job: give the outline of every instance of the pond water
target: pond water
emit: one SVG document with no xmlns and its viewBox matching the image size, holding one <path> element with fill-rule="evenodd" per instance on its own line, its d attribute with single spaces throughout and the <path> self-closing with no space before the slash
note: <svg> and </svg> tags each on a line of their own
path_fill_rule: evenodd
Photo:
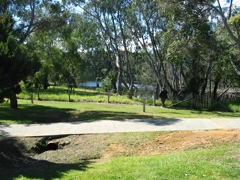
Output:
<svg viewBox="0 0 240 180">
<path fill-rule="evenodd" d="M 78 86 L 83 87 L 93 87 L 91 88 L 97 87 L 97 85 L 96 81 L 87 81 L 85 82 L 79 83 Z M 98 83 L 100 88 L 101 86 L 102 88 L 102 82 L 100 81 Z"/>
<path fill-rule="evenodd" d="M 97 87 L 96 81 L 88 81 L 80 83 L 79 82 L 78 86 L 83 87 Z M 135 84 L 135 87 L 139 88 L 137 89 L 148 90 L 154 90 L 155 88 L 154 86 L 148 85 Z M 102 88 L 102 81 L 100 81 L 98 83 L 100 88 L 101 86 Z"/>
</svg>

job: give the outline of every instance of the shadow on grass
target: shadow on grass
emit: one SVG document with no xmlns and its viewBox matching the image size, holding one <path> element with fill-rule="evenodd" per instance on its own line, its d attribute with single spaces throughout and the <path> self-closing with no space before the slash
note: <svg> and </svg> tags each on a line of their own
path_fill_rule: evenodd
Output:
<svg viewBox="0 0 240 180">
<path fill-rule="evenodd" d="M 189 108 L 172 107 L 168 107 L 168 109 L 176 110 L 175 112 L 173 111 L 172 110 L 171 114 L 177 114 L 181 115 L 181 113 L 178 113 L 178 110 L 184 110 L 182 111 L 186 110 L 189 111 L 189 114 L 196 115 L 209 115 L 207 114 L 212 115 L 217 115 L 215 116 L 222 118 L 220 117 L 236 118 L 240 117 L 240 113 L 238 112 L 234 112 L 230 107 L 226 107 L 221 109 L 222 108 L 217 108 L 209 110 L 201 110 Z"/>
<path fill-rule="evenodd" d="M 33 104 L 21 104 L 18 109 L 13 109 L 9 108 L 7 104 L 1 104 L 0 109 L 0 125 L 14 124 L 12 123 L 19 124 L 54 123 L 61 122 L 89 122 L 101 120 L 117 120 L 140 119 L 150 119 L 155 117 L 150 114 L 136 113 L 132 112 L 128 112 L 101 110 L 95 110 L 79 111 L 78 109 L 70 108 L 59 108 L 50 106 L 46 106 Z M 204 111 L 190 110 L 189 113 L 195 115 L 212 115 L 213 113 L 217 116 L 222 117 L 239 117 L 239 113 L 227 112 L 215 111 Z M 170 112 L 166 111 L 166 113 L 170 113 L 175 115 L 175 118 L 178 113 L 180 118 L 183 113 L 176 108 L 167 108 L 167 110 L 172 109 L 174 110 Z M 158 118 L 165 118 L 162 116 L 158 116 Z M 167 117 L 163 120 L 166 121 Z M 164 114 L 164 111 L 161 112 Z M 181 110 L 183 109 L 178 109 Z"/>
<path fill-rule="evenodd" d="M 102 111 L 86 111 L 79 114 L 78 113 L 78 117 L 79 121 L 86 121 L 103 120 L 118 120 L 135 119 L 152 118 L 154 117 L 150 115 L 142 115 L 135 113 L 124 112 Z"/>
<path fill-rule="evenodd" d="M 20 109 L 12 109 L 6 106 L 0 106 L 0 124 L 16 123 L 21 124 L 25 124 L 44 123 L 65 122 L 71 120 L 71 116 L 72 116 L 70 111 L 74 110 L 75 109 L 65 108 L 56 108 L 47 106 L 35 105 L 20 105 L 22 106 L 18 108 Z"/>
<path fill-rule="evenodd" d="M 142 115 L 135 113 L 120 112 L 110 111 L 85 111 L 81 113 L 76 113 L 76 109 L 66 108 L 57 108 L 48 106 L 34 105 L 29 104 L 27 105 L 23 105 L 18 109 L 12 109 L 8 107 L 5 106 L 1 107 L 0 105 L 0 125 L 10 124 L 14 123 L 21 124 L 54 123 L 59 122 L 78 122 L 89 121 L 108 120 L 121 120 L 139 118 L 139 119 L 148 118 L 153 118 L 153 116 L 149 115 Z"/>
<path fill-rule="evenodd" d="M 239 118 L 240 114 L 240 113 L 235 112 L 231 111 L 217 111 L 211 110 L 213 111 L 206 111 L 197 110 L 189 112 L 192 114 L 198 114 L 196 115 L 200 114 L 199 115 L 206 114 L 210 113 L 208 114 L 214 114 L 220 118 L 222 117 L 222 118 L 226 117 L 230 118 L 228 117 L 235 118 Z"/>
<path fill-rule="evenodd" d="M 10 180 L 18 178 L 23 177 L 27 179 L 42 179 L 47 180 L 58 179 L 62 179 L 63 175 L 71 170 L 84 171 L 89 168 L 89 164 L 93 163 L 92 161 L 84 160 L 83 162 L 79 163 L 72 164 L 54 163 L 47 161 L 39 161 L 33 160 L 32 164 L 30 164 L 24 167 L 18 168 L 0 168 L 1 172 L 1 178 L 5 179 L 6 180 Z"/>
<path fill-rule="evenodd" d="M 137 123 L 142 123 L 151 124 L 157 126 L 163 126 L 170 125 L 182 120 L 175 118 L 160 118 L 162 117 L 154 118 L 153 116 L 149 115 L 141 115 L 134 113 L 119 112 L 103 111 L 87 111 L 78 115 L 79 120 L 78 122 L 82 121 L 86 122 L 90 122 L 98 120 L 109 120 L 122 121 L 126 121 L 135 120 L 132 122 Z"/>
<path fill-rule="evenodd" d="M 34 159 L 25 153 L 23 153 L 27 151 L 25 145 L 15 138 L 0 138 L 0 161 L 1 161 L 0 165 L 1 179 L 10 180 L 17 178 L 23 177 L 29 179 L 41 179 L 48 180 L 57 178 L 61 179 L 65 173 L 72 170 L 83 171 L 89 168 L 89 164 L 94 162 L 90 160 L 79 160 L 79 163 L 71 164 L 55 163 L 47 161 L 39 160 Z"/>
</svg>

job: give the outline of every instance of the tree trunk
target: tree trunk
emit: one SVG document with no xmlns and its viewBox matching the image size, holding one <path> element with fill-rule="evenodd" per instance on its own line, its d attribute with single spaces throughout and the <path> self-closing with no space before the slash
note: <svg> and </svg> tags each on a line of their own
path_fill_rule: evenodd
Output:
<svg viewBox="0 0 240 180">
<path fill-rule="evenodd" d="M 213 100 L 218 101 L 217 91 L 221 78 L 218 78 L 218 76 L 214 82 L 213 96 Z"/>
<path fill-rule="evenodd" d="M 218 96 L 217 101 L 219 101 L 224 94 L 232 87 L 230 86 L 229 86 Z"/>
<path fill-rule="evenodd" d="M 44 78 L 44 86 L 43 84 L 45 90 L 46 89 L 47 89 L 49 85 L 48 82 L 48 74 L 46 74 Z"/>
<path fill-rule="evenodd" d="M 17 109 L 18 108 L 18 104 L 16 94 L 14 93 L 13 92 L 9 98 L 10 100 L 10 107 L 14 109 Z"/>
<path fill-rule="evenodd" d="M 217 6 L 213 6 L 211 2 L 211 4 L 207 4 L 212 8 L 219 14 L 221 18 L 225 28 L 227 32 L 231 39 L 235 42 L 238 47 L 238 48 L 240 52 L 240 36 L 238 35 L 239 33 L 238 29 L 235 29 L 237 33 L 236 33 L 238 36 L 235 35 L 233 30 L 230 27 L 228 23 L 228 19 L 226 18 L 230 18 L 232 13 L 231 10 L 232 12 L 232 0 L 231 0 L 230 5 L 230 11 L 228 17 L 225 17 L 225 14 L 220 3 L 220 0 L 217 0 L 218 5 Z M 233 61 L 230 57 L 230 61 L 232 66 L 237 74 L 240 75 L 240 66 L 237 62 L 233 62 Z"/>
<path fill-rule="evenodd" d="M 111 86 L 114 94 L 115 93 L 117 92 L 117 73 L 111 80 Z"/>
<path fill-rule="evenodd" d="M 117 53 L 115 53 L 116 60 L 117 74 L 117 93 L 120 95 L 122 95 L 122 64 L 119 56 L 121 56 Z"/>
<path fill-rule="evenodd" d="M 202 80 L 204 80 L 203 85 L 201 91 L 201 95 L 204 95 L 205 93 L 208 82 L 209 77 L 212 69 L 212 63 L 210 62 L 209 61 L 208 65 L 205 75 L 204 79 Z"/>
<path fill-rule="evenodd" d="M 120 95 L 122 95 L 122 73 L 120 69 L 118 69 L 117 83 L 117 93 Z"/>
<path fill-rule="evenodd" d="M 129 52 L 128 51 L 126 38 L 124 32 L 122 21 L 121 16 L 118 10 L 118 17 L 120 21 L 119 22 L 120 31 L 121 31 L 122 40 L 124 48 L 125 58 L 127 67 L 127 71 L 129 80 L 129 91 L 128 96 L 131 100 L 133 95 L 133 90 L 134 84 L 132 70 L 129 56 Z"/>
</svg>

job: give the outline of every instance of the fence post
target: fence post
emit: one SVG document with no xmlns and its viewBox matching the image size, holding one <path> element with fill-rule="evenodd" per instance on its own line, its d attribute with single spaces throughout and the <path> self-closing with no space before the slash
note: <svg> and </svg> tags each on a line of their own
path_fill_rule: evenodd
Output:
<svg viewBox="0 0 240 180">
<path fill-rule="evenodd" d="M 110 90 L 108 88 L 108 103 L 110 103 Z"/>
<path fill-rule="evenodd" d="M 71 102 L 70 95 L 70 89 L 68 89 L 68 96 L 69 102 Z"/>
<path fill-rule="evenodd" d="M 31 91 L 31 102 L 33 105 L 33 93 Z"/>
<path fill-rule="evenodd" d="M 37 91 L 38 100 L 40 100 L 40 92 L 38 91 L 40 91 L 38 86 Z"/>
<path fill-rule="evenodd" d="M 213 99 L 211 95 L 209 95 L 208 102 L 208 110 L 211 110 L 212 109 L 212 105 Z"/>
<path fill-rule="evenodd" d="M 207 94 L 206 96 L 206 107 L 209 111 L 210 105 L 210 100 L 209 102 L 210 98 Z"/>
<path fill-rule="evenodd" d="M 146 112 L 146 107 L 145 109 L 146 103 L 146 97 L 144 97 L 143 100 L 143 112 Z"/>
</svg>

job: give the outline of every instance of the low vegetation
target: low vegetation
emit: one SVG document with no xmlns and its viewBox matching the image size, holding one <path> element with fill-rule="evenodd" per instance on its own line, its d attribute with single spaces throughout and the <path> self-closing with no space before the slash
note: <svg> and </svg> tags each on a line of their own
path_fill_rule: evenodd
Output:
<svg viewBox="0 0 240 180">
<path fill-rule="evenodd" d="M 61 143 L 68 142 L 66 146 L 54 151 L 49 151 L 39 154 L 35 154 L 30 150 L 40 138 L 21 138 L 1 139 L 0 142 L 1 155 L 0 153 L 1 162 L 0 166 L 1 174 L 1 178 L 6 180 L 15 179 L 98 179 L 186 179 L 240 179 L 239 165 L 240 165 L 239 153 L 240 143 L 239 145 L 240 134 L 239 130 L 214 130 L 212 131 L 187 131 L 165 132 L 120 133 L 81 135 L 76 135 L 61 137 L 51 137 L 49 141 Z"/>
<path fill-rule="evenodd" d="M 106 119 L 117 120 L 125 120 L 137 118 L 213 118 L 240 117 L 239 95 L 240 79 L 239 53 L 240 47 L 239 24 L 239 5 L 231 0 L 221 6 L 220 1 L 172 1 L 173 3 L 161 0 L 153 1 L 138 0 L 122 1 L 106 1 L 93 0 L 87 1 L 65 0 L 23 0 L 19 1 L 2 0 L 0 11 L 0 125 L 41 123 L 95 121 Z M 239 156 L 240 140 L 240 130 L 193 131 L 99 134 L 58 137 L 14 138 L 0 137 L 0 179 L 8 180 L 17 179 L 94 179 L 229 179 L 240 179 L 240 160 Z M 186 99 L 191 96 L 195 100 L 182 102 L 171 100 L 166 101 L 167 108 L 160 108 L 159 99 L 155 103 L 150 92 L 145 104 L 145 99 L 133 96 L 138 85 L 146 90 L 153 85 L 159 92 L 165 85 L 169 92 L 179 99 Z M 105 88 L 118 94 L 108 94 L 100 89 L 94 90 L 77 88 L 71 91 L 65 87 L 50 87 L 51 84 L 74 86 L 80 82 L 94 79 L 101 83 Z M 211 101 L 226 100 L 223 94 L 230 89 L 234 90 L 230 94 L 237 103 L 227 102 L 221 103 Z M 51 143 L 55 150 L 45 145 L 44 150 L 35 148 L 40 141 Z M 196 98 L 198 94 L 211 94 L 211 100 L 207 97 Z M 34 90 L 25 88 L 41 88 L 49 90 Z"/>
<path fill-rule="evenodd" d="M 113 103 L 132 104 L 141 104 L 143 101 L 143 99 L 135 97 L 134 96 L 132 100 L 127 97 L 127 94 L 125 95 L 120 96 L 116 94 L 111 92 L 109 93 L 105 92 L 102 88 L 75 88 L 72 90 L 66 87 L 53 86 L 45 90 L 43 89 L 38 90 L 34 89 L 25 89 L 18 97 L 22 99 L 31 99 L 31 94 L 33 94 L 33 100 L 57 101 L 61 101 L 82 102 L 108 102 L 108 94 L 109 96 L 109 102 Z M 153 104 L 153 100 L 150 98 L 148 98 L 147 102 L 150 106 L 151 105 Z"/>
<path fill-rule="evenodd" d="M 212 130 L 210 131 L 187 131 L 163 132 L 119 133 L 114 133 L 83 135 L 76 135 L 57 137 L 45 137 L 48 143 L 65 144 L 54 150 L 47 150 L 38 154 L 33 150 L 35 146 L 43 137 L 27 138 L 14 138 L 0 137 L 0 164 L 1 178 L 6 180 L 15 179 L 23 180 L 28 179 L 117 179 L 214 179 L 240 179 L 240 161 L 239 157 L 240 139 L 240 130 Z M 231 103 L 224 103 L 216 104 L 215 111 L 197 110 L 177 107 L 171 108 L 161 108 L 159 102 L 154 107 L 149 100 L 146 108 L 146 112 L 143 112 L 142 100 L 135 98 L 130 100 L 124 96 L 121 97 L 121 101 L 117 100 L 118 96 L 112 94 L 111 99 L 117 98 L 107 104 L 107 98 L 101 100 L 105 95 L 95 91 L 78 89 L 75 90 L 75 96 L 71 95 L 72 102 L 68 102 L 67 95 L 62 95 L 68 91 L 62 89 L 51 89 L 41 94 L 41 100 L 37 99 L 34 92 L 33 104 L 28 92 L 26 91 L 19 95 L 19 109 L 10 109 L 7 102 L 0 104 L 0 124 L 5 125 L 18 123 L 21 124 L 63 122 L 86 121 L 96 121 L 104 119 L 119 120 L 117 119 L 126 120 L 134 118 L 212 118 L 239 117 L 239 105 Z M 176 102 L 168 100 L 168 106 Z M 186 107 L 187 104 L 183 104 L 182 107 Z M 93 99 L 88 101 L 83 98 L 89 99 Z"/>
<path fill-rule="evenodd" d="M 145 108 L 145 112 L 143 112 L 143 99 L 135 97 L 132 99 L 127 98 L 127 96 L 117 96 L 116 94 L 112 94 L 109 103 L 106 93 L 100 93 L 95 90 L 76 88 L 73 95 L 71 95 L 71 102 L 68 102 L 67 97 L 68 99 L 67 89 L 62 87 L 57 87 L 44 91 L 42 91 L 40 95 L 41 99 L 38 100 L 36 92 L 34 92 L 33 101 L 31 100 L 30 91 L 25 91 L 20 94 L 18 98 L 19 107 L 18 110 L 14 110 L 8 107 L 8 101 L 0 105 L 0 124 L 7 124 L 17 123 L 21 124 L 42 123 L 65 122 L 107 120 L 124 120 L 138 118 L 180 118 L 178 117 L 187 118 L 208 118 L 231 117 L 240 117 L 240 106 L 235 103 L 218 103 L 214 104 L 212 111 L 206 110 L 196 110 L 189 108 L 189 102 L 180 103 L 177 107 L 169 107 L 173 104 L 176 104 L 176 101 L 167 100 L 166 105 L 167 103 L 168 108 L 160 108 L 160 100 L 156 100 L 156 106 L 153 106 L 153 100 L 149 98 Z"/>
<path fill-rule="evenodd" d="M 178 117 L 187 118 L 210 118 L 233 117 L 239 117 L 239 112 L 234 113 L 231 111 L 224 112 L 222 111 L 205 111 L 188 109 L 172 108 L 162 108 L 158 106 L 146 106 L 145 111 L 147 112 L 143 112 L 143 105 L 137 104 L 128 105 L 124 104 L 116 103 L 100 103 L 78 102 L 69 102 L 47 101 L 35 101 L 32 105 L 30 100 L 19 100 L 19 110 L 14 110 L 9 108 L 7 104 L 0 104 L 0 124 L 8 124 L 17 123 L 21 124 L 42 123 L 65 122 L 87 121 L 108 120 L 124 120 L 138 118 L 180 118 Z"/>
</svg>

